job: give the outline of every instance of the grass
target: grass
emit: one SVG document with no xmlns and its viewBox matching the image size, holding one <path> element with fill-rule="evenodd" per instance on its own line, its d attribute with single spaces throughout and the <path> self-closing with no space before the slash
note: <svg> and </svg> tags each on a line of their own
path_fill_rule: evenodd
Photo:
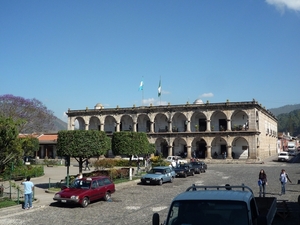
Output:
<svg viewBox="0 0 300 225">
<path fill-rule="evenodd" d="M 4 199 L 0 199 L 0 208 L 11 207 L 9 206 L 14 206 L 18 205 L 23 204 L 23 201 L 19 201 L 19 204 L 17 200 L 12 200 L 8 198 L 2 198 Z"/>
</svg>

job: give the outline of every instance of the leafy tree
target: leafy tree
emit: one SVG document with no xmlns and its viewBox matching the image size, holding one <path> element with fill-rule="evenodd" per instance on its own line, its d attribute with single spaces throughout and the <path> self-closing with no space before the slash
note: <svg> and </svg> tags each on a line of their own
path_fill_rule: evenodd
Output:
<svg viewBox="0 0 300 225">
<path fill-rule="evenodd" d="M 0 96 L 0 115 L 7 117 L 11 117 L 15 122 L 19 119 L 25 120 L 27 122 L 20 125 L 19 133 L 31 133 L 35 132 L 38 133 L 45 132 L 49 132 L 53 130 L 55 117 L 52 111 L 48 110 L 39 100 L 35 99 L 27 99 L 7 94 L 9 95 L 4 95 Z"/>
<path fill-rule="evenodd" d="M 278 131 L 281 132 L 288 132 L 292 135 L 294 136 L 298 136 L 300 133 L 300 110 L 298 109 L 299 110 L 295 110 L 289 113 L 282 114 L 278 115 Z"/>
<path fill-rule="evenodd" d="M 10 161 L 20 159 L 22 155 L 22 151 L 20 141 L 18 137 L 19 131 L 18 127 L 19 128 L 23 121 L 19 120 L 15 121 L 11 118 L 6 118 L 2 116 L 0 116 L 0 172 L 2 172 Z"/>
<path fill-rule="evenodd" d="M 35 137 L 30 135 L 31 136 L 28 136 L 20 138 L 21 145 L 25 156 L 34 156 L 34 152 L 38 151 L 39 149 L 39 142 L 38 138 Z"/>
<path fill-rule="evenodd" d="M 101 131 L 93 130 L 68 130 L 66 131 L 58 131 L 58 137 L 57 142 L 58 154 L 62 156 L 67 156 L 74 157 L 78 161 L 79 165 L 79 172 L 82 172 L 83 163 L 87 160 L 92 157 L 98 157 L 107 153 L 110 148 L 110 140 L 107 136 L 105 132 Z"/>
<path fill-rule="evenodd" d="M 114 155 L 142 155 L 152 153 L 152 148 L 150 147 L 148 139 L 146 133 L 138 132 L 134 132 L 123 131 L 119 132 L 115 132 L 113 135 L 112 140 L 112 151 Z"/>
</svg>

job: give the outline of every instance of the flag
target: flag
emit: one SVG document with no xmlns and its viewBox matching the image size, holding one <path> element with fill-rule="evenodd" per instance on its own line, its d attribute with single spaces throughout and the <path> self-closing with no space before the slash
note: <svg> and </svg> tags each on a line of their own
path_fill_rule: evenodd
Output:
<svg viewBox="0 0 300 225">
<path fill-rule="evenodd" d="M 161 95 L 161 80 L 159 81 L 158 92 L 158 97 L 162 96 Z"/>
<path fill-rule="evenodd" d="M 140 82 L 139 90 L 143 90 L 143 81 Z"/>
</svg>

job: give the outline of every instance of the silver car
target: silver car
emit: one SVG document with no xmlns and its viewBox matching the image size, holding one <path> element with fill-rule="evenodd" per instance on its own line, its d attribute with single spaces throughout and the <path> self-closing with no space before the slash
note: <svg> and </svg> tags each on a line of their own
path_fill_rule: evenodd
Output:
<svg viewBox="0 0 300 225">
<path fill-rule="evenodd" d="M 174 177 L 175 179 L 176 174 L 172 167 L 168 166 L 161 166 L 157 167 L 153 167 L 148 173 L 143 176 L 142 175 L 141 182 L 143 184 L 157 184 L 161 185 L 165 182 L 173 182 Z"/>
</svg>

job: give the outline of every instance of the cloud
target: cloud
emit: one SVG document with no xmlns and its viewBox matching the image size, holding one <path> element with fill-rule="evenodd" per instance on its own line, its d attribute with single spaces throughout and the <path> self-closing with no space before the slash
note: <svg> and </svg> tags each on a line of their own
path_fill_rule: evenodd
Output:
<svg viewBox="0 0 300 225">
<path fill-rule="evenodd" d="M 276 7 L 280 12 L 284 13 L 284 12 L 286 8 L 291 10 L 298 11 L 300 12 L 300 0 L 266 0 L 267 3 Z"/>
<path fill-rule="evenodd" d="M 148 98 L 150 99 L 143 99 L 143 105 L 146 106 L 150 106 L 151 103 L 153 106 L 158 105 L 165 105 L 169 104 L 165 101 L 161 101 L 153 98 Z"/>
<path fill-rule="evenodd" d="M 202 98 L 210 98 L 214 96 L 214 94 L 212 93 L 203 93 L 203 94 L 199 96 Z"/>
</svg>

